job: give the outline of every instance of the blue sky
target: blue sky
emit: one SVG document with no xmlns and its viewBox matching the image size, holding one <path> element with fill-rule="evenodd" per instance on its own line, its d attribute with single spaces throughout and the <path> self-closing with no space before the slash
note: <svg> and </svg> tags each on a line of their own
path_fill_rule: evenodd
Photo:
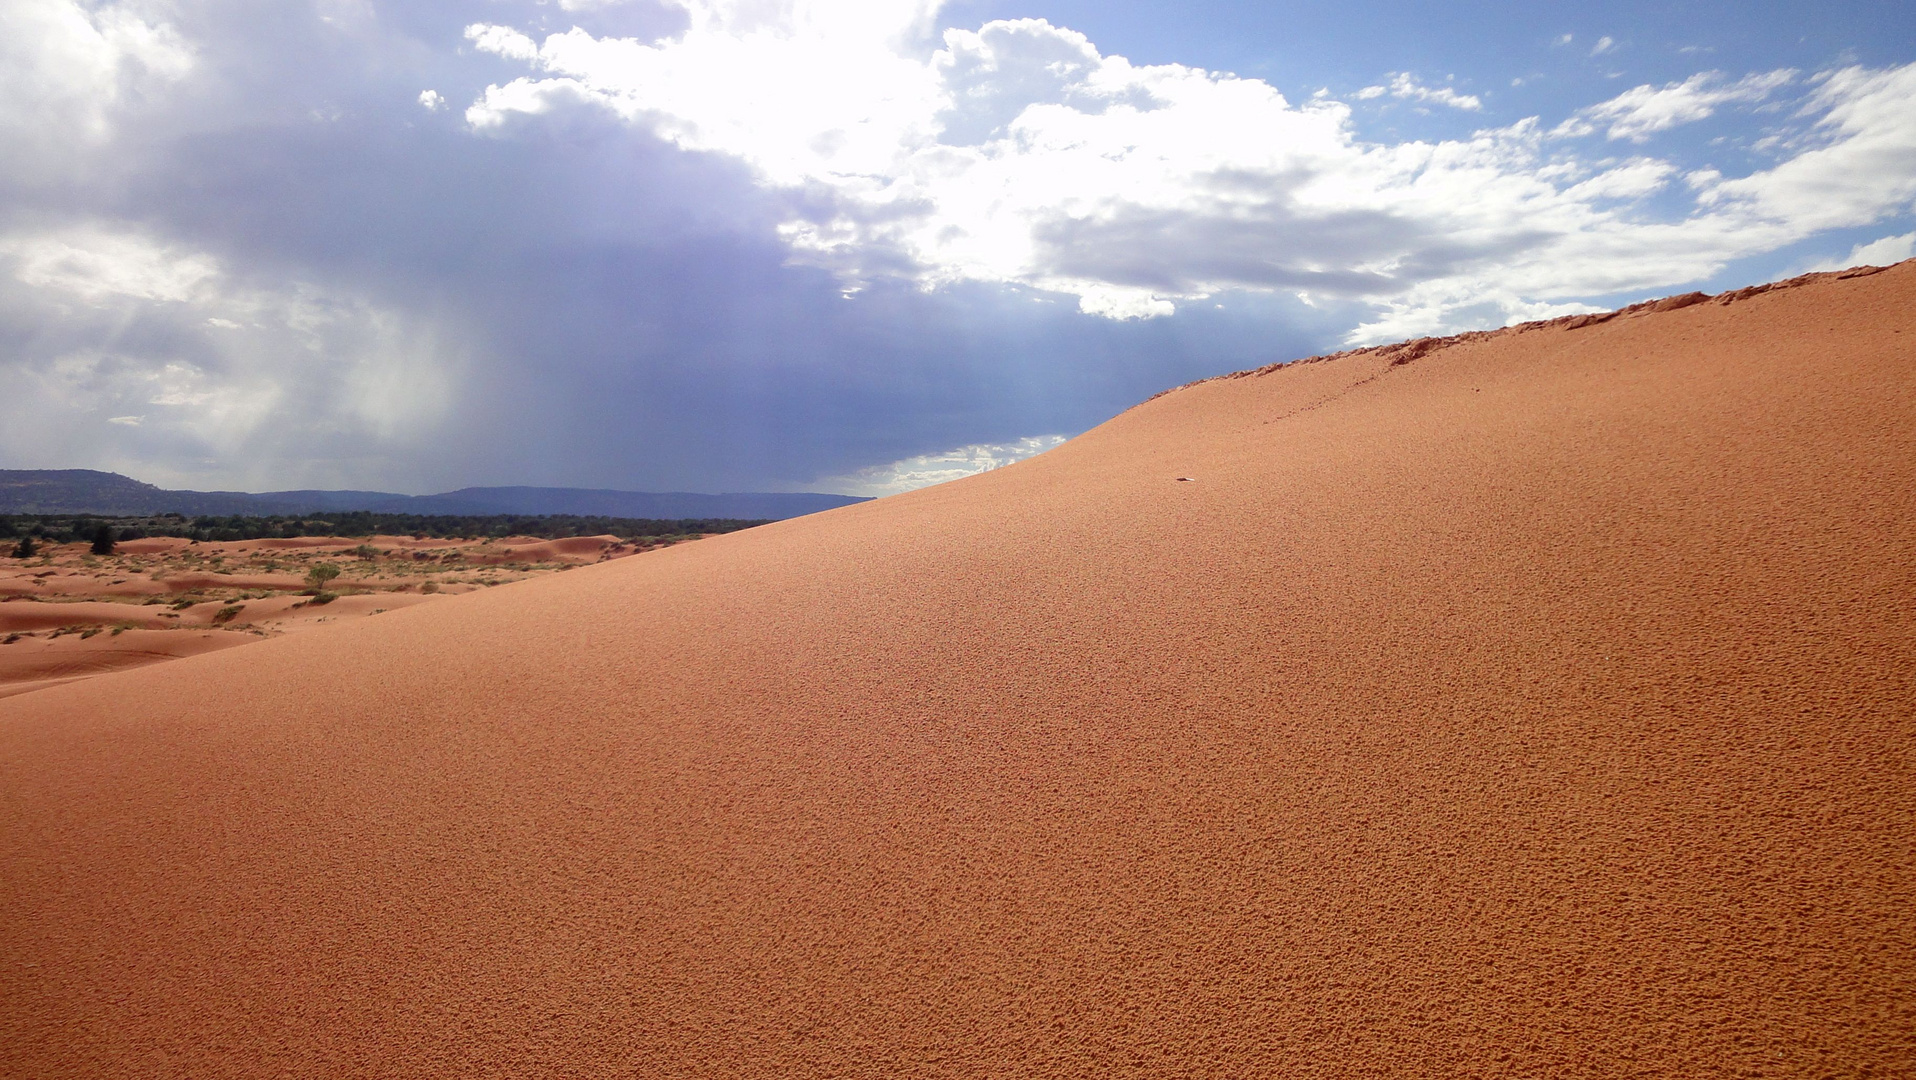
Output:
<svg viewBox="0 0 1916 1080">
<path fill-rule="evenodd" d="M 0 467 L 104 467 L 168 485 L 235 488 L 354 487 L 423 492 L 474 484 L 543 484 L 665 490 L 900 490 L 1041 451 L 1172 384 L 1339 347 L 1589 310 L 1691 288 L 1719 289 L 1828 266 L 1908 258 L 1916 241 L 1916 8 L 1897 3 L 1289 4 L 847 0 L 305 0 L 0 0 Z"/>
</svg>

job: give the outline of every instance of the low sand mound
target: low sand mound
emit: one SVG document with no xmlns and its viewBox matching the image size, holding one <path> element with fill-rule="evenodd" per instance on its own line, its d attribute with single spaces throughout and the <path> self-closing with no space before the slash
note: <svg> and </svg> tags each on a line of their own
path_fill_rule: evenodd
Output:
<svg viewBox="0 0 1916 1080">
<path fill-rule="evenodd" d="M 131 555 L 169 554 L 182 551 L 193 546 L 193 540 L 177 537 L 148 537 L 121 541 L 114 547 L 117 553 Z"/>
<path fill-rule="evenodd" d="M 163 628 L 179 618 L 179 614 L 162 607 L 104 602 L 46 603 L 28 600 L 0 603 L 0 633 L 33 631 L 80 625 L 121 625 L 154 629 Z"/>
<path fill-rule="evenodd" d="M 33 692 L 0 703 L 0 1070 L 22 1076 L 1361 1077 L 1907 1076 L 1916 1053 L 1916 264 L 1872 276 L 1329 359 L 1168 393 L 1041 457 L 964 481 L 153 668 Z"/>
<path fill-rule="evenodd" d="M 128 596 L 161 596 L 171 591 L 164 585 L 144 576 L 115 578 L 104 582 L 94 574 L 66 572 L 10 572 L 0 568 L 0 596 L 30 599 L 71 597 Z"/>
<path fill-rule="evenodd" d="M 133 629 L 117 633 L 104 632 L 86 637 L 75 635 L 46 640 L 27 639 L 0 646 L 0 698 L 15 696 L 37 689 L 111 672 L 116 672 L 226 649 L 252 641 L 247 635 L 217 631 L 193 632 Z M 14 704 L 0 705 L 0 718 L 8 715 Z"/>
<path fill-rule="evenodd" d="M 210 551 L 217 550 L 233 552 L 242 552 L 276 550 L 348 550 L 365 542 L 355 539 L 321 536 L 304 536 L 300 537 L 278 537 L 239 541 L 226 541 L 203 545 Z"/>
<path fill-rule="evenodd" d="M 346 618 L 385 612 L 435 601 L 433 596 L 414 594 L 371 593 L 340 597 L 320 606 L 301 596 L 284 596 L 240 603 L 241 610 L 233 616 L 232 622 L 265 626 L 278 630 L 289 630 L 313 624 L 339 621 Z M 192 612 L 219 606 L 215 603 L 197 606 Z"/>
<path fill-rule="evenodd" d="M 470 544 L 471 540 L 463 538 L 442 538 L 405 536 L 380 534 L 372 537 L 369 543 L 377 548 L 389 550 L 436 550 L 457 548 Z"/>
<path fill-rule="evenodd" d="M 291 590 L 300 588 L 304 580 L 301 574 L 225 574 L 205 572 L 173 572 L 160 579 L 160 585 L 170 592 L 183 593 L 217 589 L 256 589 Z"/>
<path fill-rule="evenodd" d="M 503 549 L 507 560 L 522 562 L 544 562 L 562 560 L 574 561 L 578 560 L 589 561 L 595 560 L 607 550 L 621 542 L 619 537 L 610 535 L 565 538 L 509 545 Z"/>
<path fill-rule="evenodd" d="M 319 537 L 302 550 L 263 549 L 249 542 L 136 541 L 143 549 L 96 556 L 85 542 L 45 543 L 30 559 L 0 558 L 0 635 L 56 638 L 132 628 L 216 628 L 248 634 L 247 643 L 289 631 L 333 624 L 421 602 L 565 570 L 581 563 L 625 557 L 679 540 L 674 537 L 605 546 L 600 536 L 572 546 L 589 553 L 518 566 L 491 538 L 423 539 L 384 535 L 370 538 Z M 329 564 L 342 573 L 326 583 L 328 592 L 348 595 L 338 603 L 309 595 L 312 569 Z M 48 680 L 21 675 L 11 684 L 0 674 L 7 695 L 46 687 Z"/>
<path fill-rule="evenodd" d="M 271 634 L 297 632 L 443 599 L 421 594 L 374 593 L 339 597 L 320 605 L 302 596 L 276 596 L 258 599 L 208 601 L 182 608 L 91 602 L 51 603 L 20 601 L 0 603 L 0 697 L 13 696 L 57 683 L 256 642 Z M 57 631 L 43 637 L 34 631 Z M 221 631 L 210 637 L 201 630 Z"/>
</svg>

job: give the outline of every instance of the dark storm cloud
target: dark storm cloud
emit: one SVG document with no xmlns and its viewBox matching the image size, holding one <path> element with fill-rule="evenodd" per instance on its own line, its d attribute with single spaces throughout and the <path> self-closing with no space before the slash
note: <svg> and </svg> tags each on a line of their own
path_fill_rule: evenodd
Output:
<svg viewBox="0 0 1916 1080">
<path fill-rule="evenodd" d="M 698 489 L 797 488 L 898 460 L 1081 430 L 1172 384 L 1333 347 L 1583 310 L 1626 289 L 1654 295 L 1829 231 L 1877 226 L 1842 243 L 1889 243 L 1916 195 L 1915 65 L 1805 75 L 1766 165 L 1738 177 L 1708 166 L 1708 149 L 1618 157 L 1608 138 L 1518 117 L 1455 141 L 1365 142 L 1328 92 L 1294 104 L 1265 82 L 1177 67 L 1137 67 L 1064 28 L 1027 20 L 930 35 L 902 53 L 893 33 L 931 32 L 931 0 L 691 0 L 667 3 L 155 0 L 10 0 L 0 10 L 0 465 L 109 467 L 181 486 L 446 488 L 511 483 Z M 1667 109 L 1688 83 L 1626 89 L 1596 111 L 1658 136 L 1688 132 L 1701 106 Z"/>
<path fill-rule="evenodd" d="M 515 482 L 712 490 L 805 486 L 815 478 L 947 447 L 1083 429 L 1163 387 L 1219 370 L 1308 352 L 1307 334 L 1273 336 L 1268 318 L 1210 310 L 1144 325 L 1099 321 L 1027 290 L 978 285 L 927 293 L 883 280 L 845 299 L 842 280 L 791 261 L 774 229 L 804 196 L 766 193 L 732 160 L 680 151 L 591 109 L 569 110 L 483 136 L 467 130 L 458 110 L 512 65 L 461 51 L 460 11 L 429 3 L 191 4 L 164 18 L 193 54 L 191 70 L 114 99 L 97 142 L 40 153 L 47 170 L 9 174 L 0 224 L 10 239 L 0 301 L 1 371 L 13 392 L 0 447 L 8 465 L 98 466 L 206 486 L 342 485 L 420 490 Z M 670 31 L 671 10 L 632 5 L 595 13 L 497 3 L 485 15 L 646 35 Z M 428 89 L 451 104 L 435 112 L 418 99 Z"/>
</svg>

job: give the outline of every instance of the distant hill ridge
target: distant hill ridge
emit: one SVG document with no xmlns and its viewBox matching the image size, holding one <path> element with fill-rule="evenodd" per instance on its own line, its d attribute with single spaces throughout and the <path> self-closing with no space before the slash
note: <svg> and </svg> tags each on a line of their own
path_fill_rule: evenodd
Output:
<svg viewBox="0 0 1916 1080">
<path fill-rule="evenodd" d="M 434 495 L 414 496 L 386 492 L 301 490 L 258 493 L 215 491 L 167 490 L 115 473 L 74 468 L 70 470 L 0 470 L 0 513 L 133 515 L 165 513 L 235 515 L 307 514 L 358 510 L 435 515 L 552 514 L 667 519 L 699 518 L 786 519 L 864 501 L 861 497 L 819 493 L 660 493 L 591 489 L 524 487 L 473 487 Z"/>
</svg>

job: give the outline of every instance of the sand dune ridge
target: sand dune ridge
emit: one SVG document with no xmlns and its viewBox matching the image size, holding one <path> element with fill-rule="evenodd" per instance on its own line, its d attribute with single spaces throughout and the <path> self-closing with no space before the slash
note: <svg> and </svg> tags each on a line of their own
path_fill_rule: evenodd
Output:
<svg viewBox="0 0 1916 1080">
<path fill-rule="evenodd" d="M 1455 340 L 1398 365 L 1399 346 L 1181 387 L 1039 457 L 967 480 L 187 660 L 0 699 L 0 1071 L 12 1074 L 1039 1077 L 1443 1076 L 1540 1077 L 1898 1075 L 1916 1051 L 1916 275 L 1911 263 L 1884 272 Z"/>
</svg>

